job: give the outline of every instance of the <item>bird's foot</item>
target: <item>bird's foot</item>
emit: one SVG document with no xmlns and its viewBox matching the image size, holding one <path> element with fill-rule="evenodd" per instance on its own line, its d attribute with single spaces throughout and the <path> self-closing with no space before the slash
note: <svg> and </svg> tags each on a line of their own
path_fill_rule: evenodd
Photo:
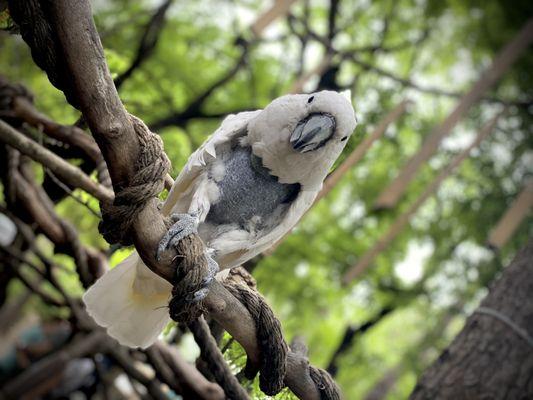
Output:
<svg viewBox="0 0 533 400">
<path fill-rule="evenodd" d="M 215 277 L 215 276 L 219 271 L 219 267 L 217 262 L 213 259 L 214 253 L 213 255 L 214 251 L 213 249 L 208 249 L 205 254 L 207 261 L 207 275 L 204 279 L 203 284 L 205 286 L 209 286 Z"/>
<path fill-rule="evenodd" d="M 163 237 L 159 243 L 156 255 L 157 260 L 161 259 L 163 253 L 176 246 L 181 240 L 187 236 L 197 232 L 198 223 L 199 223 L 197 214 L 172 214 L 170 217 L 173 224 L 168 231 Z M 181 298 L 187 303 L 195 303 L 204 299 L 209 292 L 209 287 L 214 279 L 216 274 L 219 270 L 219 266 L 213 257 L 214 253 L 214 249 L 207 249 L 205 255 L 207 262 L 207 273 L 202 281 L 200 289 Z"/>
<path fill-rule="evenodd" d="M 187 296 L 186 300 L 190 302 L 197 302 L 202 300 L 206 297 L 209 292 L 209 287 L 212 282 L 215 278 L 216 273 L 220 270 L 217 262 L 212 258 L 212 249 L 207 250 L 205 255 L 207 260 L 207 268 L 208 266 L 207 274 L 204 278 L 202 282 L 202 288 L 195 292 L 191 295 Z"/>
<path fill-rule="evenodd" d="M 170 218 L 173 224 L 160 241 L 157 249 L 156 258 L 158 261 L 162 258 L 162 254 L 178 244 L 181 240 L 187 236 L 197 232 L 198 222 L 198 216 L 193 214 L 172 214 Z"/>
</svg>

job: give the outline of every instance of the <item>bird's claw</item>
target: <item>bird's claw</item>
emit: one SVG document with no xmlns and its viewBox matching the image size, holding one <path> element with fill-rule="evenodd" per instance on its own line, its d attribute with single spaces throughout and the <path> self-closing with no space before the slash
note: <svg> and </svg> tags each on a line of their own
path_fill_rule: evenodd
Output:
<svg viewBox="0 0 533 400">
<path fill-rule="evenodd" d="M 204 278 L 202 282 L 202 288 L 190 295 L 186 297 L 186 301 L 192 303 L 197 302 L 202 300 L 206 297 L 209 292 L 209 287 L 219 269 L 218 263 L 212 258 L 212 250 L 207 250 L 205 255 L 207 260 L 207 274 Z"/>
<path fill-rule="evenodd" d="M 164 252 L 175 246 L 185 237 L 193 233 L 197 233 L 198 219 L 197 215 L 185 214 L 172 214 L 170 217 L 173 224 L 160 241 L 158 247 L 156 254 L 156 260 L 160 260 Z"/>
<path fill-rule="evenodd" d="M 172 214 L 170 218 L 173 224 L 168 231 L 163 237 L 159 243 L 155 259 L 160 260 L 164 252 L 177 245 L 182 239 L 191 234 L 197 233 L 198 221 L 198 215 L 194 214 Z M 203 278 L 200 289 L 187 295 L 183 300 L 187 303 L 195 303 L 204 299 L 209 292 L 209 287 L 219 269 L 217 262 L 213 259 L 214 251 L 211 249 L 207 249 L 205 255 L 207 262 L 207 275 Z"/>
</svg>

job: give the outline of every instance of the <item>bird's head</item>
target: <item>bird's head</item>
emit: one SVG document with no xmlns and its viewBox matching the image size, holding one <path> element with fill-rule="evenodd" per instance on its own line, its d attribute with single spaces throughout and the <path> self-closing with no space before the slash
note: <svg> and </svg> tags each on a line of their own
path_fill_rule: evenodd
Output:
<svg viewBox="0 0 533 400">
<path fill-rule="evenodd" d="M 299 183 L 304 190 L 314 190 L 318 188 L 345 146 L 356 125 L 355 113 L 350 102 L 345 96 L 333 91 L 323 91 L 307 95 L 299 94 L 282 96 L 271 103 L 248 124 L 248 140 L 253 149 L 253 153 L 261 159 L 264 166 L 283 183 Z"/>
</svg>

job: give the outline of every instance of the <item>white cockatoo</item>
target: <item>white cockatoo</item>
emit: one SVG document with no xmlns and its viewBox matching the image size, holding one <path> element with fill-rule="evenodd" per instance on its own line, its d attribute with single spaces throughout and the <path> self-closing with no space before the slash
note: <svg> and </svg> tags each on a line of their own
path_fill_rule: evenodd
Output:
<svg viewBox="0 0 533 400">
<path fill-rule="evenodd" d="M 176 180 L 162 208 L 163 215 L 173 215 L 176 223 L 162 240 L 159 251 L 163 251 L 191 232 L 197 231 L 207 248 L 213 275 L 218 268 L 227 269 L 239 265 L 267 249 L 286 234 L 308 210 L 318 193 L 327 174 L 345 146 L 356 125 L 354 110 L 349 100 L 343 95 L 330 91 L 323 91 L 308 95 L 300 94 L 282 96 L 275 100 L 264 109 L 228 116 L 210 138 L 191 156 Z M 153 343 L 170 320 L 167 306 L 170 299 L 172 287 L 168 282 L 151 271 L 135 252 L 101 277 L 83 296 L 87 310 L 97 323 L 107 329 L 107 333 L 125 346 L 146 348 Z M 202 289 L 193 296 L 197 302 L 206 295 L 208 289 Z"/>
</svg>

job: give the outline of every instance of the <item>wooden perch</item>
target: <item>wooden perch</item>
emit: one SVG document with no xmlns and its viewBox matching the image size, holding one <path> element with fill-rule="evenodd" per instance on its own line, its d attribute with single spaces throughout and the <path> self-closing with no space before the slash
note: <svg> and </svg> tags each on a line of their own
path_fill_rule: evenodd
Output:
<svg viewBox="0 0 533 400">
<path fill-rule="evenodd" d="M 373 247 L 362 256 L 355 265 L 350 268 L 345 274 L 343 278 L 343 283 L 347 284 L 365 272 L 372 263 L 377 255 L 381 253 L 396 237 L 410 220 L 424 202 L 435 193 L 442 183 L 469 155 L 471 151 L 481 143 L 492 131 L 503 112 L 500 112 L 480 130 L 474 141 L 448 164 L 442 171 L 428 186 L 424 191 L 408 209 L 400 215 L 386 233 L 375 243 Z"/>
<path fill-rule="evenodd" d="M 516 199 L 501 218 L 494 229 L 491 232 L 489 236 L 488 243 L 489 247 L 496 249 L 501 249 L 508 241 L 524 219 L 526 218 L 533 204 L 533 180 L 530 180 Z"/>
<path fill-rule="evenodd" d="M 250 29 L 256 37 L 260 37 L 263 32 L 272 22 L 288 13 L 292 4 L 297 0 L 275 0 L 273 5 L 266 11 L 260 15 L 252 25 Z"/>
<path fill-rule="evenodd" d="M 397 177 L 381 194 L 378 198 L 375 205 L 376 209 L 390 208 L 394 207 L 407 188 L 422 164 L 428 160 L 437 149 L 442 140 L 468 111 L 474 105 L 482 98 L 483 94 L 491 88 L 506 72 L 511 66 L 529 46 L 533 41 L 533 18 L 527 22 L 513 40 L 506 45 L 494 59 L 492 64 L 469 91 L 460 100 L 453 110 L 441 124 L 434 128 L 423 144 L 421 150 L 410 159 Z"/>
</svg>

